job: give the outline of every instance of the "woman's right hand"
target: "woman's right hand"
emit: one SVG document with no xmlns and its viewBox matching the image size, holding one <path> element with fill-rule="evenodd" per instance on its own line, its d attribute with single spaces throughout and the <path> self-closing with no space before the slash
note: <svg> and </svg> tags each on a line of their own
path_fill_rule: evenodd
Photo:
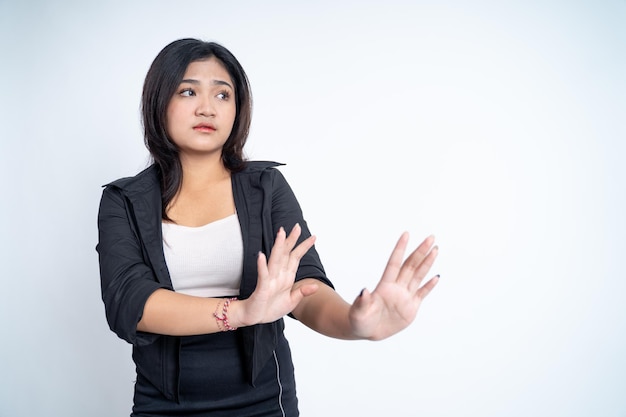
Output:
<svg viewBox="0 0 626 417">
<path fill-rule="evenodd" d="M 300 224 L 296 224 L 288 236 L 282 226 L 277 234 L 276 239 L 268 261 L 264 253 L 259 253 L 257 261 L 258 275 L 257 285 L 255 290 L 248 299 L 235 302 L 231 304 L 229 316 L 231 325 L 239 327 L 276 321 L 294 310 L 303 298 L 316 292 L 318 288 L 317 284 L 310 284 L 294 287 L 295 276 L 301 259 L 314 244 L 315 237 L 311 236 L 296 246 L 301 230 Z"/>
</svg>

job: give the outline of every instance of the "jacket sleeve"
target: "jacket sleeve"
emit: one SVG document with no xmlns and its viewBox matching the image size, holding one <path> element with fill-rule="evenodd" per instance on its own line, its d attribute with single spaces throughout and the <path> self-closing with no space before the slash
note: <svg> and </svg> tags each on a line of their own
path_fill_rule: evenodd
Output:
<svg viewBox="0 0 626 417">
<path fill-rule="evenodd" d="M 268 172 L 271 173 L 272 189 L 271 198 L 272 216 L 272 236 L 275 237 L 280 227 L 283 226 L 288 233 L 297 222 L 301 225 L 302 232 L 298 242 L 299 243 L 307 238 L 311 235 L 299 204 L 291 188 L 284 177 L 281 172 L 276 169 L 269 169 Z M 306 278 L 314 278 L 319 280 L 332 288 L 335 287 L 327 277 L 319 256 L 314 246 L 313 247 L 302 257 L 296 276 L 296 281 Z"/>
<path fill-rule="evenodd" d="M 159 335 L 137 331 L 137 324 L 141 319 L 145 303 L 150 295 L 159 288 L 165 288 L 158 281 L 143 252 L 141 243 L 131 215 L 130 204 L 119 189 L 114 186 L 108 186 L 104 191 L 101 199 L 98 217 L 99 240 L 96 249 L 99 256 L 102 298 L 104 302 L 107 321 L 110 328 L 121 338 L 134 345 L 147 345 L 158 339 Z"/>
</svg>

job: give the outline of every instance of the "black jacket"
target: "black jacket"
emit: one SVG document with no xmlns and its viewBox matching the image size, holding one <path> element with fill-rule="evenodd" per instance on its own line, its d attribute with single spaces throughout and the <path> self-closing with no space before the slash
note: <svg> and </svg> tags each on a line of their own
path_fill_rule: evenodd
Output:
<svg viewBox="0 0 626 417">
<path fill-rule="evenodd" d="M 98 216 L 99 242 L 96 248 L 99 254 L 102 296 L 109 326 L 118 336 L 133 345 L 133 359 L 139 371 L 170 399 L 177 400 L 179 371 L 178 356 L 180 338 L 136 331 L 136 327 L 141 318 L 146 300 L 158 288 L 173 289 L 163 252 L 162 239 L 161 195 L 158 168 L 153 165 L 134 177 L 124 178 L 108 184 L 103 192 Z M 278 229 L 282 226 L 288 231 L 298 222 L 302 227 L 301 241 L 310 235 L 299 205 L 291 189 L 280 172 L 273 168 L 281 164 L 271 162 L 249 162 L 244 170 L 232 175 L 232 187 L 244 245 L 243 273 L 239 299 L 247 299 L 255 289 L 257 277 L 256 256 L 260 250 L 269 256 Z M 251 384 L 272 354 L 279 332 L 283 332 L 284 324 L 282 319 L 272 323 L 241 328 L 249 380 Z M 301 260 L 296 279 L 316 278 L 331 286 L 316 251 L 313 247 Z"/>
</svg>

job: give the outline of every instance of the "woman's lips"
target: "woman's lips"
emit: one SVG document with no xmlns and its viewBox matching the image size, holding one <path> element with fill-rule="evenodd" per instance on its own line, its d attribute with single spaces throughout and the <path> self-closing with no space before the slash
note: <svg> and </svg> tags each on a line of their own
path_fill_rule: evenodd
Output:
<svg viewBox="0 0 626 417">
<path fill-rule="evenodd" d="M 209 133 L 214 131 L 216 130 L 214 126 L 209 124 L 201 124 L 194 126 L 194 128 L 193 129 L 200 132 L 205 132 Z"/>
</svg>

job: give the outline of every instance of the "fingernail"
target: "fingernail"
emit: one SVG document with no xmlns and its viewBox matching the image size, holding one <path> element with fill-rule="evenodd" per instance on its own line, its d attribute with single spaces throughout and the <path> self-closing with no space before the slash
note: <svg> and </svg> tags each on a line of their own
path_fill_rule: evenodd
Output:
<svg viewBox="0 0 626 417">
<path fill-rule="evenodd" d="M 440 278 L 440 274 L 438 274 L 437 273 L 436 278 Z"/>
<path fill-rule="evenodd" d="M 362 296 L 365 290 L 365 288 L 363 288 L 360 293 L 359 296 L 359 297 L 363 297 Z"/>
</svg>

